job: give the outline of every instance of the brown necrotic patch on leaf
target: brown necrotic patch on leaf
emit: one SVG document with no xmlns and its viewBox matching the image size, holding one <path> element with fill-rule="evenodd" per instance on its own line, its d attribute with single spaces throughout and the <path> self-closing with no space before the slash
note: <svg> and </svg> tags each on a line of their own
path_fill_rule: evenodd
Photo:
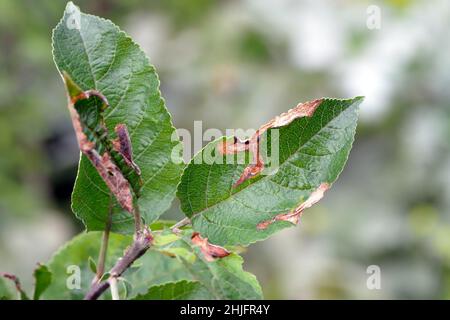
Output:
<svg viewBox="0 0 450 320">
<path fill-rule="evenodd" d="M 207 238 L 202 238 L 200 234 L 198 232 L 194 232 L 192 235 L 191 240 L 193 244 L 199 246 L 202 253 L 207 261 L 211 262 L 218 258 L 222 258 L 227 256 L 231 253 L 224 248 L 216 245 L 214 245 L 209 243 Z"/>
<path fill-rule="evenodd" d="M 325 192 L 329 189 L 330 185 L 327 183 L 322 183 L 316 190 L 312 192 L 306 201 L 302 203 L 295 209 L 288 213 L 280 214 L 269 220 L 263 221 L 257 225 L 257 230 L 263 230 L 267 228 L 271 224 L 277 221 L 285 221 L 289 222 L 293 224 L 298 224 L 301 215 L 302 215 L 303 211 L 309 208 L 319 201 L 323 198 Z"/>
<path fill-rule="evenodd" d="M 256 176 L 264 170 L 264 162 L 260 152 L 260 137 L 263 133 L 272 128 L 276 128 L 286 126 L 296 119 L 303 117 L 311 117 L 324 99 L 317 99 L 315 100 L 298 104 L 296 107 L 276 117 L 260 127 L 250 139 L 242 141 L 235 136 L 233 141 L 228 141 L 224 140 L 221 144 L 218 145 L 218 152 L 223 155 L 234 154 L 241 152 L 249 151 L 252 156 L 252 161 L 244 170 L 237 182 L 232 187 L 236 187 L 252 177 Z"/>
<path fill-rule="evenodd" d="M 125 179 L 119 168 L 115 164 L 112 160 L 109 154 L 106 151 L 101 157 L 95 149 L 91 149 L 85 153 L 91 161 L 96 169 L 118 201 L 122 208 L 131 213 L 133 212 L 133 198 L 130 185 L 127 179 Z"/>
<path fill-rule="evenodd" d="M 298 104 L 297 106 L 278 116 L 266 124 L 270 128 L 281 127 L 290 124 L 294 120 L 298 118 L 305 117 L 310 117 L 314 114 L 315 110 L 319 107 L 323 100 L 324 99 L 315 99 L 317 100 L 310 101 L 303 103 Z"/>
<path fill-rule="evenodd" d="M 247 151 L 251 151 L 252 159 L 251 164 L 246 167 L 238 180 L 233 185 L 235 188 L 248 179 L 255 176 L 261 172 L 264 168 L 264 162 L 259 150 L 259 138 L 260 134 L 258 130 L 252 138 L 248 140 L 242 141 L 236 137 L 234 137 L 234 141 L 232 143 L 225 141 L 218 146 L 218 150 L 222 155 L 229 154 L 235 154 L 239 152 Z"/>
<path fill-rule="evenodd" d="M 113 140 L 113 146 L 115 150 L 121 154 L 126 164 L 130 167 L 139 175 L 141 175 L 141 171 L 139 167 L 133 160 L 133 155 L 131 142 L 128 130 L 125 124 L 119 124 L 115 126 L 115 131 L 117 135 L 117 139 Z"/>
<path fill-rule="evenodd" d="M 68 95 L 68 107 L 73 125 L 81 152 L 86 155 L 115 197 L 122 208 L 131 213 L 133 212 L 133 195 L 131 189 L 130 184 L 114 161 L 109 153 L 109 149 L 108 144 L 104 146 L 105 151 L 101 152 L 97 150 L 97 143 L 102 143 L 102 139 L 108 136 L 108 132 L 101 116 L 98 125 L 100 129 L 100 133 L 96 132 L 94 136 L 98 136 L 98 141 L 94 141 L 90 140 L 86 133 L 85 129 L 90 130 L 82 121 L 80 115 L 75 106 L 78 102 L 89 99 L 94 96 L 99 98 L 103 103 L 100 109 L 100 113 L 109 106 L 108 101 L 101 93 L 95 90 L 82 91 L 72 80 L 66 73 L 63 73 Z M 131 146 L 127 151 L 131 160 Z M 121 128 L 121 135 L 127 129 Z M 127 137 L 122 137 L 122 140 L 129 139 L 127 134 Z M 89 106 L 83 104 L 82 108 Z M 107 142 L 103 141 L 104 145 Z"/>
</svg>

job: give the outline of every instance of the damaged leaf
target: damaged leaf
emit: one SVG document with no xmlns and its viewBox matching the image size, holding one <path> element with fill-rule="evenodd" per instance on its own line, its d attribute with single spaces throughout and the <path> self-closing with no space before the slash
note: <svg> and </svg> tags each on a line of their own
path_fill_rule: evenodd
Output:
<svg viewBox="0 0 450 320">
<path fill-rule="evenodd" d="M 89 267 L 93 274 L 97 274 L 97 267 L 96 263 L 93 259 L 92 257 L 89 257 L 88 261 L 89 263 Z"/>
<path fill-rule="evenodd" d="M 121 154 L 126 164 L 134 170 L 140 177 L 141 171 L 137 164 L 133 160 L 133 155 L 130 137 L 126 125 L 122 124 L 118 124 L 115 128 L 116 136 L 117 134 L 117 139 L 113 141 L 113 145 L 115 150 Z"/>
<path fill-rule="evenodd" d="M 211 262 L 215 260 L 216 259 L 222 258 L 227 256 L 231 253 L 224 248 L 216 245 L 214 245 L 209 243 L 207 238 L 202 238 L 198 232 L 194 232 L 192 235 L 191 240 L 194 246 L 199 246 L 199 247 L 206 261 Z"/>
<path fill-rule="evenodd" d="M 288 125 L 297 118 L 306 117 L 311 117 L 318 106 L 322 103 L 322 99 L 318 99 L 316 100 L 299 104 L 298 106 L 276 117 L 260 127 L 250 139 L 241 142 L 237 137 L 234 137 L 232 142 L 225 140 L 218 147 L 219 154 L 232 155 L 241 152 L 249 151 L 251 155 L 252 162 L 243 170 L 243 172 L 233 187 L 237 187 L 238 186 L 247 180 L 261 173 L 265 166 L 264 160 L 261 154 L 260 145 L 261 136 L 268 130 L 272 128 L 277 128 Z"/>
<path fill-rule="evenodd" d="M 296 208 L 290 212 L 285 214 L 280 214 L 269 220 L 261 222 L 257 225 L 257 229 L 262 230 L 266 229 L 268 226 L 276 221 L 287 221 L 293 224 L 298 224 L 301 215 L 305 209 L 309 208 L 323 198 L 325 192 L 329 187 L 329 183 L 322 183 L 318 188 L 311 193 L 307 200 L 303 202 Z"/>
<path fill-rule="evenodd" d="M 182 174 L 183 164 L 180 152 L 180 143 L 160 93 L 158 76 L 142 50 L 122 31 L 110 21 L 82 13 L 70 1 L 61 20 L 54 30 L 52 40 L 54 60 L 66 87 L 69 112 L 81 154 L 77 178 L 72 196 L 72 209 L 91 232 L 81 234 L 61 248 L 46 265 L 39 265 L 34 273 L 35 283 L 34 299 L 81 299 L 85 297 L 111 299 L 111 290 L 104 291 L 115 279 L 122 283 L 117 292 L 120 297 L 139 299 L 262 299 L 262 292 L 256 277 L 243 269 L 243 260 L 239 254 L 246 245 L 265 238 L 284 228 L 298 224 L 304 211 L 320 201 L 342 171 L 352 146 L 356 128 L 358 107 L 363 97 L 341 100 L 325 98 L 302 103 L 264 124 L 245 140 L 234 137 L 223 137 L 210 143 L 195 156 Z M 158 217 L 170 206 L 181 178 L 177 193 L 186 217 L 180 221 L 157 221 Z M 16 276 L 0 273 L 0 298 L 11 298 L 4 280 L 8 278 L 22 299 L 27 298 Z M 101 283 L 97 283 L 97 267 L 93 258 L 99 257 L 102 267 Z M 133 217 L 141 217 L 146 221 L 135 222 Z M 96 274 L 93 281 L 90 270 Z"/>
<path fill-rule="evenodd" d="M 344 166 L 353 143 L 357 119 L 357 109 L 363 98 L 357 97 L 353 99 L 343 100 L 325 98 L 303 103 L 263 125 L 247 141 L 241 141 L 235 137 L 228 138 L 224 137 L 210 143 L 199 153 L 192 160 L 184 171 L 178 190 L 182 210 L 192 222 L 193 229 L 215 245 L 245 245 L 264 239 L 281 229 L 297 224 L 302 212 L 318 201 L 337 178 Z"/>
<path fill-rule="evenodd" d="M 155 221 L 170 205 L 174 197 L 183 166 L 181 156 L 172 155 L 172 149 L 180 144 L 177 137 L 171 139 L 174 132 L 170 116 L 160 95 L 158 76 L 142 50 L 122 31 L 110 21 L 80 12 L 70 1 L 61 20 L 53 32 L 53 56 L 58 69 L 63 76 L 73 109 L 71 113 L 73 122 L 82 153 L 72 199 L 72 207 L 74 212 L 84 223 L 89 231 L 105 229 L 110 209 L 110 193 L 115 194 L 113 199 L 112 232 L 132 233 L 134 229 L 133 217 L 130 213 L 136 205 L 147 224 Z"/>
<path fill-rule="evenodd" d="M 134 207 L 134 199 L 140 195 L 140 190 L 142 183 L 140 176 L 140 170 L 132 160 L 131 144 L 125 124 L 118 124 L 116 128 L 117 140 L 110 141 L 110 135 L 105 125 L 103 113 L 109 106 L 107 99 L 99 92 L 94 90 L 82 91 L 77 84 L 75 84 L 67 73 L 63 71 L 63 76 L 68 96 L 68 106 L 75 132 L 81 152 L 87 157 L 116 199 L 119 205 L 125 210 L 132 214 Z M 126 163 L 121 165 L 119 154 Z M 133 171 L 127 170 L 128 165 Z M 131 181 L 135 182 L 132 188 Z M 133 196 L 132 189 L 134 190 Z"/>
</svg>

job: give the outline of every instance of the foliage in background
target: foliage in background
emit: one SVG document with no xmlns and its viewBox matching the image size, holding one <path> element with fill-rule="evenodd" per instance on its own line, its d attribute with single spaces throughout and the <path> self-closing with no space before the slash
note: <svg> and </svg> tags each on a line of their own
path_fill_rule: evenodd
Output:
<svg viewBox="0 0 450 320">
<path fill-rule="evenodd" d="M 156 64 L 163 83 L 162 90 L 177 127 L 190 128 L 201 113 L 205 128 L 255 127 L 299 101 L 306 101 L 322 95 L 348 96 L 363 92 L 367 95 L 352 156 L 335 189 L 303 219 L 302 229 L 283 233 L 245 253 L 247 269 L 257 274 L 268 298 L 447 298 L 449 293 L 449 227 L 450 189 L 449 178 L 450 94 L 446 87 L 449 78 L 448 33 L 450 18 L 447 0 L 431 3 L 414 1 L 381 1 L 383 25 L 380 31 L 368 31 L 365 24 L 367 1 L 336 3 L 272 1 L 83 1 L 77 3 L 87 11 L 110 18 L 122 26 L 140 43 Z M 70 194 L 78 163 L 77 148 L 67 111 L 61 107 L 65 100 L 62 83 L 55 77 L 49 34 L 59 19 L 66 2 L 49 0 L 27 1 L 4 0 L 0 2 L 0 88 L 2 96 L 0 113 L 0 269 L 18 272 L 25 287 L 30 288 L 33 281 L 29 271 L 37 261 L 45 261 L 54 249 L 82 228 L 70 214 Z M 373 263 L 381 265 L 384 280 L 382 290 L 370 291 L 365 287 L 366 267 Z M 172 218 L 181 216 L 176 204 L 168 214 Z M 29 243 L 39 243 L 31 253 Z M 328 51 L 320 50 L 327 43 Z M 186 9 L 190 13 L 179 17 Z"/>
<path fill-rule="evenodd" d="M 242 269 L 242 261 L 230 245 L 246 245 L 265 238 L 283 228 L 297 224 L 304 210 L 317 203 L 342 171 L 352 146 L 356 128 L 358 106 L 362 98 L 343 100 L 323 98 L 300 104 L 263 125 L 246 141 L 224 137 L 207 145 L 182 172 L 182 160 L 172 152 L 179 149 L 170 117 L 160 96 L 159 82 L 153 67 L 137 44 L 109 20 L 82 13 L 69 1 L 62 19 L 53 32 L 53 57 L 66 86 L 69 111 L 81 154 L 79 169 L 72 197 L 72 207 L 76 216 L 82 220 L 88 231 L 103 230 L 103 236 L 97 239 L 98 249 L 89 233 L 81 235 L 58 252 L 47 266 L 39 265 L 35 272 L 34 299 L 44 296 L 51 299 L 70 298 L 98 299 L 110 286 L 112 299 L 120 299 L 121 293 L 117 287 L 117 282 L 124 284 L 123 298 L 153 299 L 157 298 L 260 299 L 263 295 L 255 277 Z M 172 202 L 179 180 L 178 196 L 187 217 L 171 227 L 156 231 L 149 227 Z M 120 239 L 115 243 L 119 248 L 128 242 L 122 250 L 112 246 L 112 232 L 134 233 L 133 239 Z M 15 275 L 3 274 L 4 278 L 14 281 L 22 299 L 28 299 Z M 73 266 L 75 275 L 68 277 L 65 273 Z M 135 229 L 127 227 L 130 215 Z M 89 282 L 88 268 L 95 274 Z M 126 276 L 131 266 L 138 270 Z M 244 160 L 242 164 L 237 159 L 241 153 Z M 148 263 L 139 266 L 134 265 L 143 260 Z M 97 254 L 98 264 L 91 258 Z M 213 159 L 206 159 L 207 151 Z M 136 287 L 145 288 L 140 293 Z M 151 256 L 149 250 L 157 252 Z"/>
</svg>

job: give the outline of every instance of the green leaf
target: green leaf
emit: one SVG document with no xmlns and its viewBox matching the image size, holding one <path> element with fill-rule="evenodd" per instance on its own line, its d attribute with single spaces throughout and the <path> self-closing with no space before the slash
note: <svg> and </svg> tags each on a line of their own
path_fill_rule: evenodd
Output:
<svg viewBox="0 0 450 320">
<path fill-rule="evenodd" d="M 157 220 L 149 225 L 150 230 L 154 231 L 161 230 L 168 228 L 169 228 L 174 225 L 177 221 L 173 220 Z"/>
<path fill-rule="evenodd" d="M 136 268 L 129 269 L 121 276 L 132 285 L 127 287 L 126 293 L 130 297 L 134 297 L 139 294 L 145 294 L 152 286 L 184 280 L 198 281 L 209 291 L 209 298 L 220 299 L 260 299 L 263 295 L 255 277 L 242 269 L 242 258 L 235 254 L 210 262 L 206 261 L 198 248 L 192 245 L 189 239 L 192 231 L 183 229 L 183 235 L 176 241 L 170 243 L 163 247 L 151 249 L 135 262 Z M 98 255 L 102 236 L 102 232 L 90 232 L 78 235 L 59 250 L 46 265 L 53 276 L 53 280 L 49 287 L 41 296 L 45 299 L 82 299 L 89 289 L 92 281 L 92 275 L 89 265 L 89 257 Z M 126 248 L 132 241 L 132 237 L 111 233 L 109 243 L 105 269 L 109 270 L 123 254 Z M 110 294 L 108 290 L 101 298 L 110 299 Z"/>
<path fill-rule="evenodd" d="M 47 264 L 49 270 L 53 275 L 53 281 L 47 289 L 42 295 L 42 299 L 51 299 L 74 300 L 83 299 L 91 285 L 92 279 L 92 274 L 89 264 L 89 257 L 97 257 L 100 249 L 102 234 L 101 232 L 90 232 L 88 233 L 83 233 L 75 237 L 56 252 Z M 132 241 L 132 237 L 115 234 L 111 234 L 109 241 L 106 264 L 104 269 L 109 270 L 123 254 L 125 249 Z M 104 293 L 103 298 L 109 298 L 109 292 Z"/>
<path fill-rule="evenodd" d="M 69 96 L 73 96 L 81 91 L 96 90 L 99 94 L 92 95 L 74 105 L 83 123 L 86 135 L 96 144 L 96 149 L 100 152 L 108 151 L 108 141 L 112 142 L 114 131 L 117 125 L 122 124 L 126 126 L 130 136 L 134 162 L 141 168 L 142 187 L 132 176 L 131 172 L 122 172 L 140 198 L 136 201 L 147 224 L 155 221 L 170 205 L 173 200 L 183 165 L 180 154 L 172 154 L 172 150 L 180 143 L 177 137 L 171 139 L 174 132 L 170 117 L 159 91 L 159 80 L 154 69 L 141 49 L 122 31 L 110 21 L 80 12 L 78 8 L 69 1 L 62 19 L 53 31 L 53 53 L 55 62 L 61 74 L 66 74 L 66 83 Z M 102 178 L 85 155 L 80 158 L 79 168 L 72 198 L 72 207 L 74 212 L 84 223 L 89 231 L 105 229 L 110 207 L 110 191 Z M 114 198 L 112 228 L 113 232 L 128 233 L 133 232 L 133 218 Z M 111 155 L 115 163 L 123 170 L 124 166 L 122 162 L 117 160 L 117 155 Z M 105 108 L 101 97 L 105 97 L 110 105 Z M 102 118 L 106 128 L 100 127 Z M 67 79 L 72 79 L 72 84 Z"/>
<path fill-rule="evenodd" d="M 164 246 L 168 244 L 178 240 L 180 238 L 175 233 L 168 231 L 170 232 L 163 232 L 155 233 L 153 243 L 154 246 Z"/>
<path fill-rule="evenodd" d="M 129 277 L 125 276 L 134 286 L 134 295 L 139 294 L 144 295 L 150 287 L 164 284 L 168 282 L 176 282 L 182 280 L 198 281 L 208 291 L 209 295 L 208 299 L 262 299 L 262 292 L 255 276 L 243 270 L 242 266 L 243 260 L 239 255 L 232 253 L 228 256 L 223 258 L 217 259 L 211 262 L 206 260 L 199 248 L 192 244 L 191 240 L 192 230 L 187 229 L 182 231 L 178 241 L 172 242 L 164 247 L 151 247 L 149 251 L 139 260 L 143 262 L 143 267 Z"/>
<path fill-rule="evenodd" d="M 255 276 L 247 272 L 242 269 L 243 259 L 238 255 L 233 253 L 226 257 L 218 259 L 213 262 L 207 262 L 202 258 L 198 258 L 195 264 L 191 264 L 185 263 L 185 265 L 192 274 L 207 288 L 210 293 L 212 298 L 217 299 L 229 299 L 233 300 L 248 299 L 262 299 L 262 292 Z M 202 254 L 196 250 L 198 257 Z"/>
<path fill-rule="evenodd" d="M 157 250 L 163 254 L 170 256 L 178 257 L 181 258 L 187 262 L 192 263 L 194 263 L 197 258 L 195 254 L 192 250 L 182 247 L 168 247 L 166 248 Z"/>
<path fill-rule="evenodd" d="M 181 280 L 183 281 L 168 283 L 151 287 L 146 293 L 141 295 L 137 295 L 133 300 L 202 300 L 210 298 L 209 292 L 207 290 L 200 282 Z"/>
<path fill-rule="evenodd" d="M 43 293 L 50 285 L 52 281 L 52 274 L 46 265 L 39 264 L 37 268 L 34 271 L 35 284 L 34 287 L 33 300 L 39 300 L 39 299 Z"/>
<path fill-rule="evenodd" d="M 252 138 L 244 142 L 234 138 L 222 138 L 212 142 L 193 158 L 185 170 L 178 191 L 182 210 L 192 221 L 193 229 L 216 245 L 246 245 L 265 238 L 282 229 L 296 224 L 302 212 L 320 199 L 342 171 L 353 143 L 357 120 L 357 109 L 363 98 L 359 97 L 353 99 L 341 100 L 325 98 L 301 104 L 264 125 Z M 235 160 L 240 156 L 242 161 Z"/>
<path fill-rule="evenodd" d="M 12 285 L 11 287 L 6 284 L 7 280 L 12 284 L 17 294 L 17 298 L 15 299 L 21 300 L 29 300 L 29 298 L 27 294 L 23 289 L 21 285 L 20 279 L 16 276 L 12 274 L 8 273 L 0 273 L 0 300 L 10 299 L 14 299 L 13 296 L 12 291 Z"/>
<path fill-rule="evenodd" d="M 90 257 L 88 258 L 89 266 L 90 270 L 95 274 L 97 273 L 97 267 L 96 262 L 92 259 L 94 258 Z"/>
<path fill-rule="evenodd" d="M 103 274 L 100 278 L 100 282 L 106 281 L 108 278 L 109 280 L 110 274 L 111 273 L 107 272 Z"/>
<path fill-rule="evenodd" d="M 15 299 L 15 294 L 13 289 L 11 286 L 11 284 L 2 277 L 0 275 L 0 300 L 11 300 Z"/>
<path fill-rule="evenodd" d="M 122 277 L 119 277 L 118 279 L 122 285 L 123 289 L 123 295 L 125 300 L 129 298 L 129 296 L 132 291 L 132 285 L 129 281 Z"/>
</svg>

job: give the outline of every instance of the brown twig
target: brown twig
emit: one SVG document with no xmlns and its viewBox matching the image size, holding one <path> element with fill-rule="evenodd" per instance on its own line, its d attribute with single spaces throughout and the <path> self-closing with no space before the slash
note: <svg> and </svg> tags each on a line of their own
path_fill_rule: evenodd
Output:
<svg viewBox="0 0 450 320">
<path fill-rule="evenodd" d="M 150 232 L 147 228 L 140 230 L 141 226 L 141 219 L 138 209 L 135 214 L 136 232 L 134 241 L 126 251 L 123 257 L 119 259 L 114 267 L 109 272 L 110 276 L 106 281 L 100 282 L 98 281 L 93 283 L 89 291 L 84 298 L 86 300 L 95 300 L 101 296 L 111 285 L 111 281 L 115 281 L 119 277 L 138 259 L 150 248 L 153 238 Z M 185 218 L 174 224 L 170 229 L 176 233 L 181 231 L 178 229 L 191 223 L 190 219 Z"/>
<path fill-rule="evenodd" d="M 133 213 L 135 225 L 135 233 L 136 235 L 142 231 L 142 221 L 140 213 L 140 210 L 138 205 L 137 202 L 134 206 Z"/>
<path fill-rule="evenodd" d="M 191 223 L 191 220 L 187 217 L 179 221 L 169 228 L 175 233 L 179 233 L 180 232 L 180 228 L 187 225 Z"/>
<path fill-rule="evenodd" d="M 119 259 L 113 268 L 109 271 L 110 277 L 107 281 L 94 283 L 91 287 L 89 291 L 86 295 L 84 299 L 87 300 L 96 300 L 105 290 L 109 288 L 111 279 L 119 277 L 138 259 L 150 248 L 153 238 L 149 230 L 145 229 L 135 236 L 135 240 L 131 245 L 126 251 L 123 257 Z"/>
</svg>

